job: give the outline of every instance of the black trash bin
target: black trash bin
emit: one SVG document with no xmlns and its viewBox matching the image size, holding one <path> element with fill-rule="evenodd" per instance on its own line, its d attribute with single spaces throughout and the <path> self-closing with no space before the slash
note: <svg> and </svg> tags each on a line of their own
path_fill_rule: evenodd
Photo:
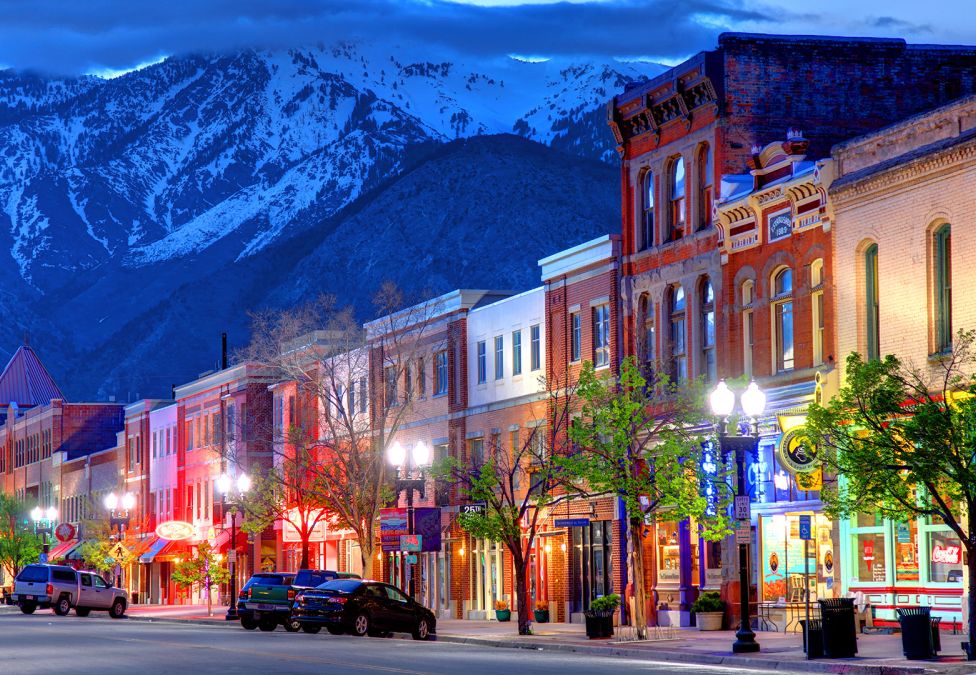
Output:
<svg viewBox="0 0 976 675">
<path fill-rule="evenodd" d="M 942 650 L 941 643 L 940 629 L 941 617 L 933 617 L 931 619 L 932 633 L 933 649 L 936 655 Z"/>
<path fill-rule="evenodd" d="M 825 658 L 851 658 L 857 654 L 857 640 L 856 617 L 853 598 L 831 598 L 819 600 L 821 615 L 823 650 Z"/>
<path fill-rule="evenodd" d="M 930 606 L 917 607 L 900 609 L 896 610 L 902 633 L 902 640 L 904 656 L 910 660 L 935 658 L 935 647 L 933 643 L 933 633 L 935 629 L 930 616 Z"/>
<path fill-rule="evenodd" d="M 809 636 L 809 648 L 808 646 L 806 625 L 807 621 L 805 619 L 799 621 L 803 632 L 803 647 L 804 653 L 808 653 L 808 659 L 823 658 L 824 654 L 823 643 L 822 620 L 810 619 Z"/>
</svg>

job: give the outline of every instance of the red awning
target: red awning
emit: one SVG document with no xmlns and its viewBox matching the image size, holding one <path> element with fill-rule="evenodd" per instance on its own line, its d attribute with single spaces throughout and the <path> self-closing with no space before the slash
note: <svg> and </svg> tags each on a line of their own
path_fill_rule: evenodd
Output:
<svg viewBox="0 0 976 675">
<path fill-rule="evenodd" d="M 213 548 L 214 552 L 219 553 L 226 553 L 230 547 L 231 535 L 231 531 L 227 529 L 223 529 L 214 539 Z M 238 530 L 237 535 L 237 548 L 239 549 L 247 543 L 247 535 L 245 532 Z"/>
<path fill-rule="evenodd" d="M 78 539 L 72 539 L 57 546 L 49 551 L 48 556 L 48 560 L 51 561 L 57 560 L 62 558 L 73 548 L 79 544 Z"/>
</svg>

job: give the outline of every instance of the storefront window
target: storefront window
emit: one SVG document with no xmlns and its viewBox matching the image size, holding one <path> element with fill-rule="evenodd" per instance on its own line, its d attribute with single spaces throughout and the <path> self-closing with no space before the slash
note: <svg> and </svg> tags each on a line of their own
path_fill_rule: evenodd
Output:
<svg viewBox="0 0 976 675">
<path fill-rule="evenodd" d="M 962 548 L 959 540 L 952 532 L 948 531 L 932 531 L 928 533 L 929 563 L 929 581 L 938 583 L 961 582 L 963 574 Z"/>
<path fill-rule="evenodd" d="M 895 549 L 896 581 L 906 581 L 917 582 L 919 578 L 918 525 L 916 520 L 894 523 L 896 538 Z"/>
<path fill-rule="evenodd" d="M 858 581 L 867 582 L 885 582 L 886 578 L 885 549 L 885 539 L 883 533 L 860 533 L 854 535 L 854 554 L 858 572 L 857 577 Z"/>
<path fill-rule="evenodd" d="M 816 599 L 818 591 L 822 593 L 826 590 L 818 585 L 818 560 L 825 558 L 829 548 L 829 539 L 821 550 L 821 544 L 816 534 L 829 520 L 818 514 L 787 513 L 787 514 L 760 517 L 761 567 L 762 581 L 761 596 L 764 601 L 804 602 L 805 598 L 805 585 L 810 590 L 811 600 Z M 811 515 L 811 540 L 808 545 L 800 537 L 800 515 Z M 809 561 L 804 558 L 805 548 L 809 555 Z"/>
<path fill-rule="evenodd" d="M 680 583 L 680 554 L 678 534 L 679 524 L 672 522 L 662 522 L 657 524 L 657 544 L 658 584 L 672 584 L 676 585 Z"/>
<path fill-rule="evenodd" d="M 583 611 L 589 608 L 590 602 L 594 599 L 614 592 L 611 558 L 612 542 L 612 521 L 593 521 L 588 526 L 571 528 L 573 544 L 573 557 L 571 564 L 573 572 L 572 611 Z"/>
<path fill-rule="evenodd" d="M 705 553 L 705 585 L 709 588 L 720 588 L 722 581 L 722 541 L 702 541 Z"/>
</svg>

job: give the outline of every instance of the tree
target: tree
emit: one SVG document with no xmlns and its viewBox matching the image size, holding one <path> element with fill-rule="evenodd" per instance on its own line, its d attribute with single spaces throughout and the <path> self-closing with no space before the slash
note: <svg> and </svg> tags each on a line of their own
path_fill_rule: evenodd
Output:
<svg viewBox="0 0 976 675">
<path fill-rule="evenodd" d="M 634 622 L 639 639 L 647 638 L 647 622 L 645 605 L 643 541 L 645 520 L 677 522 L 694 517 L 703 538 L 714 541 L 730 534 L 728 507 L 731 496 L 727 470 L 717 458 L 711 438 L 712 430 L 701 423 L 705 405 L 704 388 L 699 381 L 677 386 L 661 373 L 642 374 L 634 356 L 623 360 L 618 378 L 597 373 L 590 362 L 584 363 L 579 379 L 578 394 L 582 402 L 581 415 L 571 428 L 569 437 L 584 450 L 572 455 L 573 472 L 580 475 L 591 493 L 617 495 L 623 500 L 629 524 L 627 535 L 629 577 L 632 581 L 635 599 Z"/>
<path fill-rule="evenodd" d="M 391 284 L 385 284 L 373 300 L 378 317 L 364 329 L 351 308 L 337 308 L 334 298 L 323 296 L 313 302 L 285 311 L 252 314 L 252 341 L 241 358 L 262 365 L 280 381 L 296 383 L 297 393 L 289 404 L 292 420 L 289 426 L 274 424 L 274 463 L 277 470 L 264 473 L 280 509 L 283 498 L 290 508 L 300 499 L 308 508 L 298 517 L 299 531 L 309 531 L 318 509 L 324 509 L 331 522 L 353 531 L 358 540 L 364 573 L 369 573 L 376 542 L 379 511 L 393 496 L 385 454 L 410 410 L 413 392 L 410 379 L 426 355 L 423 338 L 430 319 L 437 310 L 436 303 L 424 303 L 404 309 L 403 295 Z"/>
<path fill-rule="evenodd" d="M 507 448 L 498 434 L 490 440 L 484 463 L 478 458 L 461 459 L 452 457 L 446 458 L 433 468 L 434 477 L 456 484 L 465 498 L 486 504 L 482 513 L 461 513 L 458 519 L 461 528 L 478 538 L 504 543 L 512 557 L 517 600 L 518 630 L 520 635 L 530 634 L 530 609 L 527 579 L 530 554 L 547 510 L 565 491 L 559 489 L 572 486 L 575 481 L 563 459 L 568 449 L 567 436 L 571 415 L 572 388 L 545 386 L 549 399 L 540 402 L 536 412 L 547 423 L 526 428 L 524 433 L 510 439 Z"/>
<path fill-rule="evenodd" d="M 130 548 L 124 545 L 119 549 L 116 533 L 105 519 L 92 519 L 81 522 L 81 531 L 84 535 L 84 539 L 77 549 L 78 554 L 88 568 L 104 574 L 115 571 L 116 567 L 122 569 L 130 569 L 133 564 L 137 562 L 137 557 Z M 118 578 L 113 580 L 118 583 Z"/>
<path fill-rule="evenodd" d="M 6 494 L 0 493 L 0 569 L 6 570 L 14 577 L 18 574 L 23 566 L 37 561 L 42 550 L 42 539 L 32 531 L 28 523 L 28 507 L 26 503 Z"/>
<path fill-rule="evenodd" d="M 838 480 L 824 485 L 821 496 L 828 514 L 836 518 L 848 518 L 860 513 L 878 512 L 886 518 L 901 522 L 911 518 L 926 517 L 942 521 L 958 536 L 964 551 L 970 588 L 976 588 L 976 520 L 971 515 L 976 507 L 976 379 L 973 374 L 975 331 L 959 331 L 953 349 L 922 368 L 889 355 L 882 360 L 865 360 L 856 352 L 847 357 L 845 383 L 836 396 L 824 405 L 811 405 L 804 429 L 805 439 Z M 976 618 L 976 594 L 968 594 L 969 615 Z M 969 644 L 976 644 L 976 621 L 969 621 Z"/>
<path fill-rule="evenodd" d="M 171 576 L 172 580 L 178 585 L 184 588 L 190 588 L 195 585 L 206 588 L 208 616 L 212 616 L 212 589 L 228 582 L 230 578 L 229 572 L 207 541 L 202 541 L 197 547 L 196 555 L 177 564 Z"/>
</svg>

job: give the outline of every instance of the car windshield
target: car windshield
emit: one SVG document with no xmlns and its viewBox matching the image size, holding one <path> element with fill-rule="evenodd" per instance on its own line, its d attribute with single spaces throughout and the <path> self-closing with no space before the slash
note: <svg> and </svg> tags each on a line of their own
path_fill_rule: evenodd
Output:
<svg viewBox="0 0 976 675">
<path fill-rule="evenodd" d="M 304 570 L 300 570 L 295 578 L 294 585 L 306 587 L 317 587 L 327 582 L 336 578 L 336 573 L 328 571 Z"/>
<path fill-rule="evenodd" d="M 356 591 L 363 583 L 359 580 L 346 579 L 344 580 L 336 580 L 325 583 L 316 588 L 320 590 L 333 591 L 342 594 L 348 594 Z"/>
<path fill-rule="evenodd" d="M 32 565 L 24 568 L 16 578 L 18 581 L 31 582 L 46 582 L 48 578 L 48 568 L 42 566 Z"/>
<path fill-rule="evenodd" d="M 264 574 L 252 576 L 241 590 L 245 590 L 255 585 L 287 585 L 284 575 L 274 574 Z"/>
</svg>

